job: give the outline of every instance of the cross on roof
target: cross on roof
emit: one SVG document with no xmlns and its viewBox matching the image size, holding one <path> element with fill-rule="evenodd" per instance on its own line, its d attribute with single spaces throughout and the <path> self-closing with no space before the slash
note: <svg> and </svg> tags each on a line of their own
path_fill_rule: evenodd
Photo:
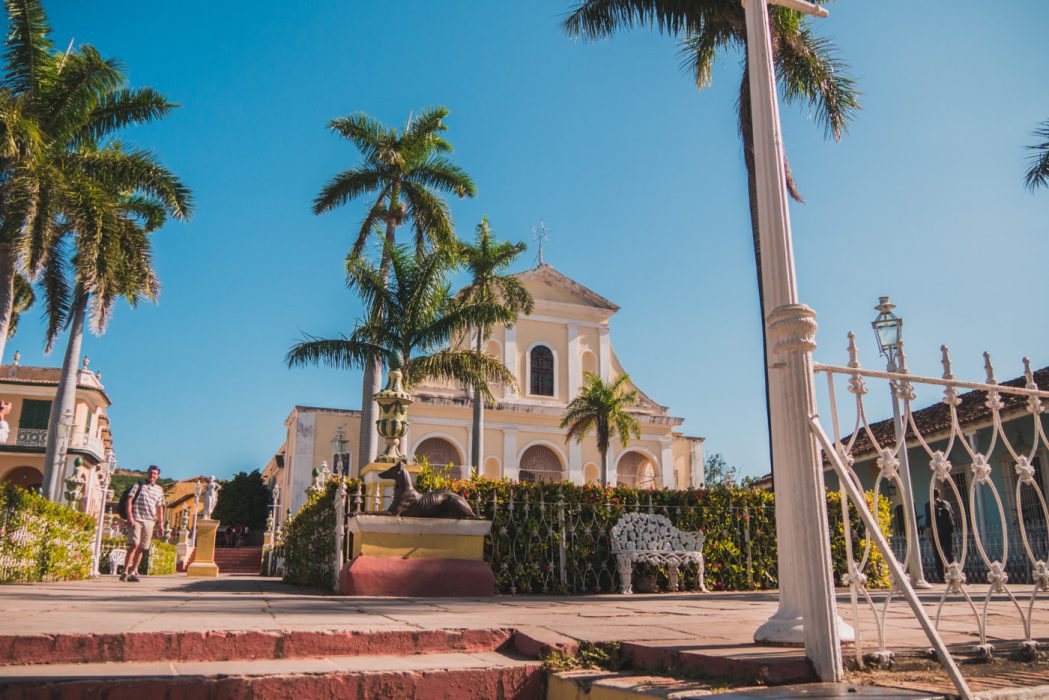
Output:
<svg viewBox="0 0 1049 700">
<path fill-rule="evenodd" d="M 538 262 L 538 266 L 544 265 L 543 256 L 543 247 L 544 243 L 548 242 L 548 235 L 551 230 L 546 228 L 542 219 L 540 219 L 538 226 L 534 226 L 530 229 L 533 234 L 533 239 L 538 243 L 538 254 L 537 258 Z"/>
</svg>

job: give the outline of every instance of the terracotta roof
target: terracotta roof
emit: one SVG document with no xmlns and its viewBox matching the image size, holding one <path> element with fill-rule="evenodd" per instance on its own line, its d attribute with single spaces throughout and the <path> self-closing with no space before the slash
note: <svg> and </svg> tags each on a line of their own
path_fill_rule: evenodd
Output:
<svg viewBox="0 0 1049 700">
<path fill-rule="evenodd" d="M 941 401 L 930 406 L 913 412 L 914 420 L 924 438 L 948 431 L 951 427 L 951 414 L 949 406 Z M 963 428 L 991 420 L 991 411 L 985 405 L 986 391 L 974 390 L 959 395 L 960 402 L 957 408 L 959 426 Z M 882 446 L 895 443 L 895 432 L 892 418 L 870 424 L 871 431 Z M 1027 409 L 1027 396 L 1002 392 L 1000 396 L 1003 404 L 1002 416 Z M 866 431 L 860 430 L 851 454 L 855 458 L 874 452 Z M 1034 380 L 1040 390 L 1049 390 L 1049 366 L 1033 372 Z M 1022 376 L 998 384 L 1002 386 L 1021 388 L 1026 387 L 1026 378 Z M 906 440 L 909 444 L 917 441 L 912 427 L 907 424 Z M 851 439 L 851 435 L 842 439 L 845 444 Z"/>
</svg>

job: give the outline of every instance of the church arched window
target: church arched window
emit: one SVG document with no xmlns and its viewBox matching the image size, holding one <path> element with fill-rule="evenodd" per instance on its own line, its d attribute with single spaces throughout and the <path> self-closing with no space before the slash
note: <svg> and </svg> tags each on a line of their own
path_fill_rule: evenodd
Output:
<svg viewBox="0 0 1049 700">
<path fill-rule="evenodd" d="M 530 391 L 531 395 L 548 396 L 554 396 L 554 357 L 550 348 L 543 345 L 537 345 L 530 351 Z"/>
</svg>

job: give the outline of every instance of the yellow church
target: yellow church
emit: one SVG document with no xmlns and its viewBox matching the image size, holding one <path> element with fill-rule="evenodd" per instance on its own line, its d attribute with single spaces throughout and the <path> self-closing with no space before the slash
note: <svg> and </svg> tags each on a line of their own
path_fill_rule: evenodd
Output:
<svg viewBox="0 0 1049 700">
<path fill-rule="evenodd" d="M 494 329 L 485 349 L 492 356 L 501 358 L 517 379 L 517 387 L 492 387 L 496 405 L 485 410 L 480 471 L 484 477 L 529 481 L 599 482 L 600 460 L 595 438 L 567 442 L 560 422 L 568 403 L 578 394 L 587 371 L 608 381 L 625 372 L 611 345 L 610 320 L 620 307 L 542 262 L 536 267 L 516 275 L 534 297 L 534 310 L 511 326 Z M 356 410 L 294 406 L 285 422 L 285 441 L 263 472 L 267 483 L 279 485 L 281 508 L 295 512 L 303 503 L 314 469 L 326 464 L 335 472 L 356 476 L 361 465 L 356 464 L 361 414 Z M 610 448 L 608 482 L 643 488 L 682 488 L 703 486 L 703 438 L 685 436 L 678 430 L 684 419 L 671 416 L 667 407 L 658 404 L 634 385 L 640 401 L 632 410 L 640 424 L 641 436 L 624 447 L 617 439 Z M 472 402 L 467 390 L 447 383 L 423 383 L 411 389 L 415 401 L 409 409 L 409 428 L 405 441 L 408 454 L 426 458 L 431 465 L 450 466 L 454 476 L 467 476 L 472 436 Z"/>
</svg>

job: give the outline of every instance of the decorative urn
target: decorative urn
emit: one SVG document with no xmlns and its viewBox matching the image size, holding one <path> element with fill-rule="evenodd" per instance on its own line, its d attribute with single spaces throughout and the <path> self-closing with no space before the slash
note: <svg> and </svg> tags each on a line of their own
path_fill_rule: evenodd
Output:
<svg viewBox="0 0 1049 700">
<path fill-rule="evenodd" d="M 374 394 L 374 401 L 379 405 L 379 417 L 376 421 L 377 430 L 380 436 L 386 440 L 385 451 L 376 458 L 376 462 L 387 463 L 395 463 L 403 457 L 400 451 L 400 439 L 406 434 L 408 426 L 408 407 L 413 401 L 412 396 L 404 390 L 402 382 L 401 359 L 396 355 L 390 359 L 390 369 L 384 389 Z"/>
</svg>

